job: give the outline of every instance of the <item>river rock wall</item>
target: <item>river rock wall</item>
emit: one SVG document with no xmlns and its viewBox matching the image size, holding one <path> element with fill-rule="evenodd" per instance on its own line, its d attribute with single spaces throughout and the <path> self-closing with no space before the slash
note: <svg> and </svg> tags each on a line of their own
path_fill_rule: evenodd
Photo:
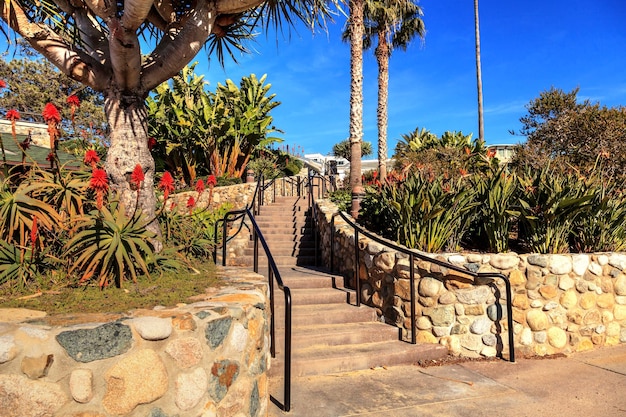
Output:
<svg viewBox="0 0 626 417">
<path fill-rule="evenodd" d="M 172 308 L 157 308 L 150 310 L 134 310 L 125 314 L 72 315 L 48 316 L 43 312 L 19 309 L 0 309 L 0 415 L 5 417 L 20 416 L 61 416 L 76 417 L 139 416 L 143 417 L 194 416 L 217 417 L 266 416 L 269 402 L 267 371 L 269 366 L 269 312 L 267 284 L 262 276 L 235 268 L 218 269 L 225 286 L 211 289 L 195 298 L 194 302 Z"/>
<path fill-rule="evenodd" d="M 626 255 L 621 253 L 569 254 L 564 255 L 452 253 L 429 255 L 474 272 L 495 272 L 504 274 L 511 282 L 515 348 L 523 354 L 544 355 L 582 351 L 626 342 Z M 476 280 L 426 261 L 415 261 L 416 333 L 418 342 L 444 344 L 453 355 L 490 357 L 508 352 L 505 285 L 503 280 Z M 363 302 L 375 308 L 381 320 L 401 328 L 406 337 L 410 337 L 411 323 L 409 264 L 408 257 L 360 235 L 359 277 Z M 354 285 L 355 241 L 353 229 L 335 214 L 338 208 L 328 200 L 320 200 L 318 204 L 317 217 L 320 233 L 320 245 L 323 265 L 330 269 L 331 247 L 333 252 L 333 269 L 343 274 Z M 331 242 L 331 224 L 334 216 L 335 234 Z"/>
</svg>

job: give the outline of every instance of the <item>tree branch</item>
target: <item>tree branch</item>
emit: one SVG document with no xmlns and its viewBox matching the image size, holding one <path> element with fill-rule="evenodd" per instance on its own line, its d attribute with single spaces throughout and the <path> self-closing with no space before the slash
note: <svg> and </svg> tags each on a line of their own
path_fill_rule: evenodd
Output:
<svg viewBox="0 0 626 417">
<path fill-rule="evenodd" d="M 97 91 L 103 91 L 109 83 L 109 79 L 102 65 L 87 54 L 82 51 L 74 49 L 44 24 L 31 23 L 21 7 L 13 0 L 3 4 L 1 17 L 11 28 L 25 39 L 30 45 L 64 73 L 73 79 L 91 87 Z"/>
<path fill-rule="evenodd" d="M 254 8 L 260 5 L 264 1 L 260 0 L 217 0 L 216 5 L 218 14 L 235 14 L 243 12 Z"/>
<path fill-rule="evenodd" d="M 209 36 L 216 18 L 215 5 L 202 1 L 186 20 L 176 25 L 171 25 L 167 32 L 145 63 L 142 72 L 142 86 L 145 91 L 149 91 L 175 75 L 192 60 L 204 44 Z"/>
<path fill-rule="evenodd" d="M 165 22 L 170 23 L 175 22 L 176 18 L 176 14 L 173 6 L 171 0 L 157 0 L 153 4 L 154 8 Z"/>
<path fill-rule="evenodd" d="M 83 8 L 74 10 L 74 17 L 77 27 L 81 34 L 81 38 L 85 46 L 86 52 L 95 60 L 103 64 L 109 61 L 110 59 L 108 44 L 106 36 L 101 29 L 101 27 L 94 17 L 89 12 L 88 8 Z"/>
<path fill-rule="evenodd" d="M 141 25 L 149 14 L 153 4 L 153 0 L 126 0 L 124 3 L 124 12 L 121 21 L 121 26 L 127 31 L 136 31 Z"/>
<path fill-rule="evenodd" d="M 137 90 L 140 86 L 141 56 L 141 51 L 138 36 L 134 31 L 127 30 L 122 27 L 118 19 L 110 19 L 108 24 L 109 30 L 109 47 L 111 59 L 111 66 L 117 87 L 123 91 L 132 91 Z"/>
</svg>

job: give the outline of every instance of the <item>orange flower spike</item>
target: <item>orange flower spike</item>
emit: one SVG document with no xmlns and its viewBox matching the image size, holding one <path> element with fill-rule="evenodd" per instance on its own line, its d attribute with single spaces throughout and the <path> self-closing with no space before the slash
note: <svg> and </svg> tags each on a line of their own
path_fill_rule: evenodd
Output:
<svg viewBox="0 0 626 417">
<path fill-rule="evenodd" d="M 44 108 L 42 115 L 43 115 L 44 119 L 47 123 L 60 123 L 61 119 L 60 113 L 55 105 L 51 103 L 47 103 Z"/>
<path fill-rule="evenodd" d="M 136 189 L 138 189 L 141 187 L 141 183 L 144 181 L 145 177 L 143 171 L 143 170 L 140 164 L 137 164 L 131 175 L 130 182 L 132 186 Z"/>
<path fill-rule="evenodd" d="M 165 171 L 158 185 L 159 189 L 161 189 L 164 193 L 164 200 L 165 202 L 168 198 L 169 194 L 174 191 L 175 187 L 174 186 L 174 181 L 169 171 Z"/>
<path fill-rule="evenodd" d="M 100 158 L 95 150 L 91 149 L 87 150 L 84 157 L 84 161 L 85 165 L 88 165 L 92 167 L 92 169 L 95 169 L 96 165 L 100 160 Z"/>
<path fill-rule="evenodd" d="M 31 244 L 34 250 L 36 240 L 38 235 L 38 231 L 37 216 L 34 216 L 33 218 L 30 235 Z"/>
<path fill-rule="evenodd" d="M 6 114 L 6 119 L 13 121 L 19 120 L 21 117 L 19 111 L 12 109 L 13 110 L 9 110 Z"/>
<path fill-rule="evenodd" d="M 104 192 L 108 191 L 108 181 L 106 172 L 102 169 L 94 169 L 92 173 L 92 177 L 90 181 L 89 187 L 96 191 L 96 198 L 97 208 L 101 210 L 103 203 L 103 198 Z"/>
<path fill-rule="evenodd" d="M 196 184 L 195 186 L 195 190 L 200 194 L 205 190 L 205 185 L 202 179 L 199 179 Z"/>
<path fill-rule="evenodd" d="M 216 175 L 209 175 L 207 178 L 207 185 L 211 188 L 213 188 L 216 184 L 217 186 L 217 180 L 215 176 Z"/>
<path fill-rule="evenodd" d="M 192 211 L 196 204 L 196 202 L 193 196 L 190 196 L 187 201 L 187 203 L 186 205 L 189 210 L 189 213 L 192 214 Z"/>
</svg>

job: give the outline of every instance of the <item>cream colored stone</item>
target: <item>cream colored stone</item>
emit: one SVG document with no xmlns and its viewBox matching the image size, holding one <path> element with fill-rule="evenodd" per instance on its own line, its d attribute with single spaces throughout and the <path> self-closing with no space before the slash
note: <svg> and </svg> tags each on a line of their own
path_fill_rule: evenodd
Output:
<svg viewBox="0 0 626 417">
<path fill-rule="evenodd" d="M 595 306 L 596 304 L 597 296 L 595 292 L 586 292 L 581 295 L 579 301 L 579 305 L 584 309 L 589 309 Z"/>
<path fill-rule="evenodd" d="M 558 349 L 561 349 L 566 346 L 567 342 L 567 336 L 566 332 L 562 329 L 557 327 L 552 327 L 548 329 L 547 336 L 548 343 L 552 346 Z"/>
<path fill-rule="evenodd" d="M 514 288 L 518 286 L 521 287 L 525 286 L 526 281 L 526 277 L 525 276 L 520 270 L 516 269 L 515 269 L 510 272 L 509 277 L 509 281 L 512 287 Z"/>
<path fill-rule="evenodd" d="M 613 309 L 613 312 L 615 320 L 620 321 L 625 320 L 626 318 L 626 305 L 615 305 Z"/>
<path fill-rule="evenodd" d="M 149 403 L 161 397 L 166 393 L 168 386 L 168 377 L 166 369 L 162 361 L 156 352 L 150 349 L 142 349 L 133 352 L 124 357 L 105 373 L 105 379 L 107 387 L 102 403 L 106 411 L 112 414 L 128 414 L 139 404 Z"/>
<path fill-rule="evenodd" d="M 437 339 L 431 332 L 427 331 L 419 331 L 416 336 L 417 343 L 438 343 Z"/>
<path fill-rule="evenodd" d="M 598 295 L 597 300 L 597 306 L 601 308 L 612 309 L 615 304 L 615 300 L 613 294 L 609 294 L 608 293 L 604 294 Z"/>
<path fill-rule="evenodd" d="M 539 310 L 531 310 L 527 312 L 526 317 L 527 322 L 531 330 L 536 331 L 546 330 L 549 326 L 548 316 L 543 312 Z"/>
<path fill-rule="evenodd" d="M 578 301 L 577 292 L 573 289 L 571 289 L 566 291 L 561 295 L 560 300 L 561 305 L 566 309 L 568 309 L 572 308 L 577 305 Z"/>
<path fill-rule="evenodd" d="M 71 395 L 75 401 L 82 404 L 87 403 L 93 398 L 93 372 L 89 369 L 74 369 L 70 375 L 69 386 Z"/>
</svg>

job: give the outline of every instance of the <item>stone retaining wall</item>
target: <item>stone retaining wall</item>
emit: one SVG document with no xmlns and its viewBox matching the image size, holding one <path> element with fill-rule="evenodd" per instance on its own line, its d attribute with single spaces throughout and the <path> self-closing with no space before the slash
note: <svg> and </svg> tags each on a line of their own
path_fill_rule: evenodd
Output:
<svg viewBox="0 0 626 417">
<path fill-rule="evenodd" d="M 597 347 L 626 343 L 626 255 L 618 253 L 576 254 L 561 255 L 457 253 L 434 255 L 439 259 L 475 272 L 499 272 L 508 277 L 511 283 L 515 342 L 516 350 L 524 354 L 543 355 L 588 350 Z M 505 285 L 503 280 L 476 280 L 426 261 L 416 261 L 416 329 L 418 342 L 439 343 L 447 346 L 452 354 L 472 357 L 481 356 L 493 356 L 508 352 Z M 411 328 L 410 305 L 409 258 L 359 235 L 361 292 L 363 301 L 376 309 L 381 320 L 401 328 L 405 336 L 409 337 Z M 340 217 L 335 215 L 335 240 L 331 243 L 330 222 L 338 207 L 327 200 L 318 201 L 318 218 L 323 266 L 330 267 L 330 247 L 334 250 L 334 267 L 353 282 L 354 248 L 354 232 Z"/>
<path fill-rule="evenodd" d="M 269 311 L 266 282 L 262 276 L 234 268 L 218 269 L 226 285 L 220 288 L 213 288 L 195 298 L 193 303 L 172 308 L 156 308 L 152 310 L 135 310 L 125 314 L 47 316 L 42 312 L 18 309 L 0 309 L 0 415 L 5 416 L 71 416 L 75 417 L 136 416 L 146 417 L 189 416 L 266 416 L 269 401 L 267 373 L 269 362 Z"/>
</svg>

